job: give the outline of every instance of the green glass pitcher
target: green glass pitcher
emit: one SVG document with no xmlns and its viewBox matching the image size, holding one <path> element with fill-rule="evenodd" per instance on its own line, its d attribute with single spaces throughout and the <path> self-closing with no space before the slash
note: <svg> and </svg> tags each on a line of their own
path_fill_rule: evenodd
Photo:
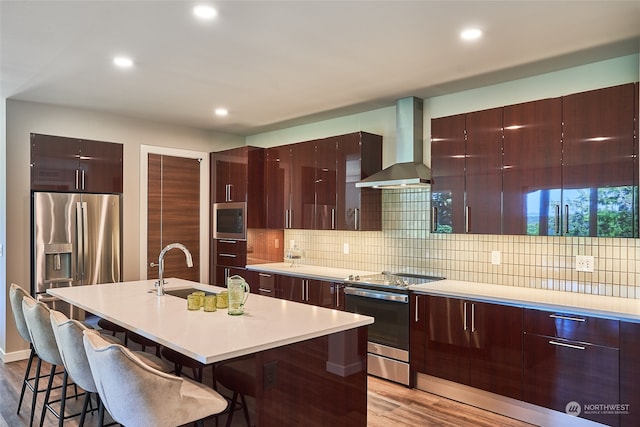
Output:
<svg viewBox="0 0 640 427">
<path fill-rule="evenodd" d="M 244 312 L 244 307 L 249 296 L 250 292 L 250 287 L 243 277 L 236 275 L 227 278 L 228 300 L 228 315 L 242 315 Z"/>
</svg>

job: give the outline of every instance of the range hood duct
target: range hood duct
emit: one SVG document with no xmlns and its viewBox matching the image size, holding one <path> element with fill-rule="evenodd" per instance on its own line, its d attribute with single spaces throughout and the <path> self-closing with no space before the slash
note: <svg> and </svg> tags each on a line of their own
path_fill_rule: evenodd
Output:
<svg viewBox="0 0 640 427">
<path fill-rule="evenodd" d="M 423 162 L 423 100 L 415 97 L 407 97 L 396 100 L 396 163 L 356 183 L 356 187 L 365 188 L 369 187 L 378 188 L 420 188 L 427 187 L 431 180 L 431 171 Z"/>
</svg>

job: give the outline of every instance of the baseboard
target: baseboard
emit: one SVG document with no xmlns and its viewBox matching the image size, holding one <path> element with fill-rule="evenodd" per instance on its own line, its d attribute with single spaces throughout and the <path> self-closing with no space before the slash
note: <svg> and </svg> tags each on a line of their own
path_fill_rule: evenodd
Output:
<svg viewBox="0 0 640 427">
<path fill-rule="evenodd" d="M 417 374 L 416 388 L 434 394 L 453 400 L 539 426 L 603 427 L 604 425 L 599 423 L 570 415 L 521 401 L 438 378 L 422 374 Z"/>
<path fill-rule="evenodd" d="M 0 349 L 0 360 L 4 363 L 9 363 L 22 360 L 25 360 L 29 358 L 31 350 L 27 349 L 8 353 L 4 353 L 4 349 Z"/>
</svg>

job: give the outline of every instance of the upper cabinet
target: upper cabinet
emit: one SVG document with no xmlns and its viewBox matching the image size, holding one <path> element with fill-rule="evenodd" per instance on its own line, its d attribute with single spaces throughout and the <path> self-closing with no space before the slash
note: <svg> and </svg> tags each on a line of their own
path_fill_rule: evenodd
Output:
<svg viewBox="0 0 640 427">
<path fill-rule="evenodd" d="M 635 105 L 637 87 L 634 83 L 565 96 L 562 100 L 563 120 L 563 191 L 562 195 L 563 215 L 563 234 L 574 236 L 633 237 L 637 235 L 637 142 L 634 138 L 634 120 L 637 116 Z"/>
<path fill-rule="evenodd" d="M 337 181 L 336 193 L 337 197 L 337 204 L 335 218 L 335 230 L 355 230 L 370 231 L 381 230 L 382 222 L 382 209 L 381 190 L 370 188 L 359 188 L 355 186 L 357 182 L 381 170 L 382 166 L 382 136 L 362 132 L 358 132 L 336 137 Z"/>
<path fill-rule="evenodd" d="M 553 98 L 504 107 L 503 116 L 504 131 L 503 150 L 503 233 L 515 235 L 558 235 L 560 231 L 560 201 L 562 182 L 562 98 Z"/>
<path fill-rule="evenodd" d="M 210 154 L 211 166 L 211 183 L 212 199 L 214 203 L 237 202 L 247 202 L 247 226 L 253 228 L 263 228 L 265 224 L 263 178 L 264 180 L 264 148 L 244 146 Z"/>
<path fill-rule="evenodd" d="M 465 228 L 464 202 L 465 190 L 465 155 L 466 151 L 465 124 L 465 115 L 461 114 L 432 120 L 431 164 L 432 174 L 431 194 L 432 198 L 432 231 L 443 233 L 461 233 Z"/>
<path fill-rule="evenodd" d="M 122 144 L 37 134 L 31 134 L 31 190 L 43 191 L 83 192 L 94 193 L 121 193 L 123 189 L 123 148 Z"/>
<path fill-rule="evenodd" d="M 355 188 L 355 182 L 381 169 L 382 165 L 382 137 L 362 132 L 349 134 L 271 148 L 266 149 L 265 171 L 267 228 L 315 229 L 320 230 L 381 230 L 381 199 L 380 190 Z"/>
<path fill-rule="evenodd" d="M 498 108 L 466 114 L 466 161 L 465 165 L 466 177 L 465 187 L 466 193 L 465 218 L 465 232 L 480 234 L 499 234 L 501 230 L 501 214 L 502 158 L 502 109 Z"/>
<path fill-rule="evenodd" d="M 637 148 L 638 84 L 627 84 L 551 99 L 547 99 L 432 120 L 432 202 L 433 232 L 560 236 L 638 237 L 638 185 Z"/>
</svg>

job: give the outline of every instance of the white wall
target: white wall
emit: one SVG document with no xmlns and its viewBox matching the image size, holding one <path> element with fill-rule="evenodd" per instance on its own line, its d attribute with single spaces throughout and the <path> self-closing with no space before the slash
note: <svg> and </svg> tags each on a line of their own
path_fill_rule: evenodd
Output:
<svg viewBox="0 0 640 427">
<path fill-rule="evenodd" d="M 13 324 L 13 316 L 10 309 L 8 309 L 8 288 L 6 278 L 6 258 L 3 251 L 6 247 L 6 165 L 6 98 L 0 98 L 0 246 L 2 249 L 0 256 L 0 325 L 4 325 Z M 0 327 L 0 349 L 7 348 L 7 327 Z"/>
<path fill-rule="evenodd" d="M 1 174 L 3 182 L 6 176 L 6 211 L 7 229 L 5 255 L 7 270 L 2 276 L 6 283 L 14 282 L 28 288 L 30 284 L 29 262 L 30 256 L 30 133 L 37 133 L 115 142 L 124 144 L 123 241 L 123 280 L 137 280 L 140 276 L 139 246 L 140 226 L 140 183 L 139 170 L 141 145 L 179 148 L 196 151 L 209 152 L 244 145 L 244 137 L 223 134 L 118 116 L 51 105 L 9 100 L 6 105 L 6 135 L 7 161 L 0 164 L 6 165 L 6 174 Z M 2 307 L 11 319 L 0 328 L 7 331 L 7 337 L 1 348 L 7 353 L 26 348 L 14 327 L 11 311 L 5 302 Z M 5 297 L 8 291 L 5 283 L 2 287 Z M 5 210 L 1 210 L 0 221 Z"/>
</svg>

